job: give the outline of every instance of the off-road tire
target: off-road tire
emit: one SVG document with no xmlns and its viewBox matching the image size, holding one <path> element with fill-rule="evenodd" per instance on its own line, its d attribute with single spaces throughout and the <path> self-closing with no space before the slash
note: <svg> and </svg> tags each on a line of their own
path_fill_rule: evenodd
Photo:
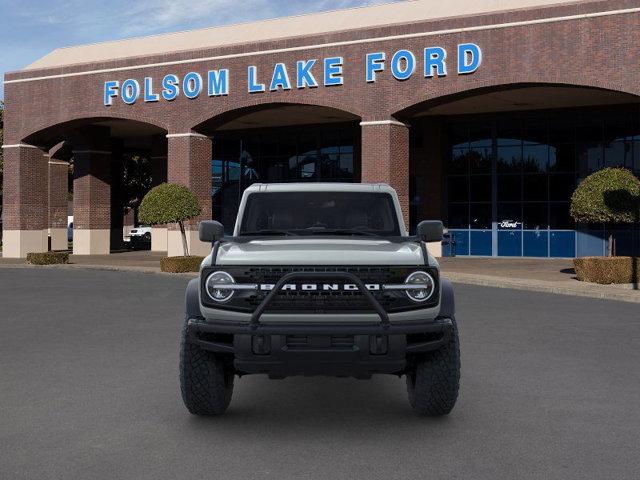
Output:
<svg viewBox="0 0 640 480">
<path fill-rule="evenodd" d="M 189 341 L 189 333 L 188 318 L 183 324 L 180 354 L 180 385 L 183 402 L 190 413 L 196 415 L 219 415 L 225 412 L 231 400 L 234 382 L 234 373 L 223 361 L 212 353 L 203 349 Z"/>
<path fill-rule="evenodd" d="M 439 416 L 449 414 L 452 410 L 457 400 L 460 376 L 460 356 L 458 332 L 456 322 L 453 318 L 453 330 L 447 343 L 434 352 L 428 352 L 416 360 L 415 364 L 406 375 L 407 390 L 410 404 L 417 413 L 428 416 Z"/>
</svg>

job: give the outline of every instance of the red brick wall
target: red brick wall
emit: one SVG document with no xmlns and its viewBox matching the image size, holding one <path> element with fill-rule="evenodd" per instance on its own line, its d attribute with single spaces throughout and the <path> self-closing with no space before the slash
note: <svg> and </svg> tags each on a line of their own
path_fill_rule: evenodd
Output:
<svg viewBox="0 0 640 480">
<path fill-rule="evenodd" d="M 409 201 L 408 196 L 409 174 L 409 129 L 405 125 L 393 123 L 384 123 L 386 124 L 362 125 L 362 182 L 369 183 L 386 183 L 396 189 L 403 212 L 406 225 L 409 226 Z"/>
<path fill-rule="evenodd" d="M 212 143 L 209 138 L 199 135 L 190 135 L 168 138 L 168 182 L 187 186 L 196 196 L 202 209 L 202 215 L 187 224 L 188 229 L 197 229 L 197 224 L 200 220 L 212 218 L 211 186 L 211 165 Z M 168 228 L 178 228 L 175 224 Z"/>
<path fill-rule="evenodd" d="M 48 218 L 47 202 L 48 190 L 48 156 L 45 156 L 44 152 L 36 148 L 19 147 L 4 149 L 4 187 L 3 230 L 42 230 L 47 228 Z"/>
<path fill-rule="evenodd" d="M 68 178 L 69 165 L 65 162 L 62 162 L 54 160 L 50 160 L 48 164 L 49 176 L 49 227 L 54 228 L 67 228 Z"/>
</svg>

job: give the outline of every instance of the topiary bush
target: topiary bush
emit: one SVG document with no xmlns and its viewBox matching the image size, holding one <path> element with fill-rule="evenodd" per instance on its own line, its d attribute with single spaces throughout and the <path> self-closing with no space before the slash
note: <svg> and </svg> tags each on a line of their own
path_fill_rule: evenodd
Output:
<svg viewBox="0 0 640 480">
<path fill-rule="evenodd" d="M 618 223 L 630 224 L 637 223 L 640 218 L 640 180 L 628 170 L 623 168 L 606 168 L 590 175 L 581 182 L 571 197 L 571 215 L 576 222 L 589 223 L 614 224 Z M 609 256 L 613 255 L 613 237 L 609 236 Z"/>
<path fill-rule="evenodd" d="M 162 272 L 176 273 L 199 272 L 200 265 L 204 258 L 201 256 L 179 256 L 175 257 L 165 257 L 160 260 L 160 267 Z"/>
<path fill-rule="evenodd" d="M 187 241 L 184 226 L 184 222 L 200 215 L 202 211 L 197 198 L 187 187 L 181 185 L 164 183 L 153 188 L 147 193 L 140 204 L 138 217 L 141 222 L 145 224 L 154 225 L 174 223 L 178 223 L 181 233 L 185 256 L 189 256 Z"/>
<path fill-rule="evenodd" d="M 637 221 L 640 204 L 640 180 L 628 170 L 623 168 L 606 168 L 590 175 L 582 181 L 571 197 L 571 215 L 576 222 L 593 223 L 632 223 Z"/>
<path fill-rule="evenodd" d="M 634 257 L 582 257 L 574 259 L 574 266 L 578 280 L 603 284 L 623 284 L 636 283 L 640 282 L 640 275 L 639 270 L 640 258 Z"/>
<path fill-rule="evenodd" d="M 28 253 L 26 258 L 28 263 L 35 265 L 44 265 L 61 264 L 65 264 L 69 263 L 69 253 L 65 252 L 49 251 L 50 252 L 32 253 Z"/>
</svg>

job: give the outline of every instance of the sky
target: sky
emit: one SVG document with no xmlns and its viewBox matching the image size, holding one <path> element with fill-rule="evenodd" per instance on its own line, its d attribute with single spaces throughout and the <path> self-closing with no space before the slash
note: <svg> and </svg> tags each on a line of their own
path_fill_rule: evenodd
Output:
<svg viewBox="0 0 640 480">
<path fill-rule="evenodd" d="M 108 2 L 95 0 L 0 0 L 0 75 L 23 68 L 56 48 L 161 33 L 185 30 L 314 12 L 385 3 L 398 0 L 133 0 L 112 0 Z M 4 99 L 4 88 L 0 83 L 0 99 Z"/>
</svg>

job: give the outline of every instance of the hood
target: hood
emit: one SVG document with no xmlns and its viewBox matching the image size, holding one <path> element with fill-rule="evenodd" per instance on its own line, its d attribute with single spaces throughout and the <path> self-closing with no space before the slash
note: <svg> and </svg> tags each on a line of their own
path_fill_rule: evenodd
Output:
<svg viewBox="0 0 640 480">
<path fill-rule="evenodd" d="M 394 243 L 386 240 L 370 239 L 313 239 L 299 239 L 255 240 L 245 243 L 223 243 L 219 248 L 216 264 L 221 265 L 419 265 L 424 263 L 420 244 L 410 242 Z"/>
</svg>

